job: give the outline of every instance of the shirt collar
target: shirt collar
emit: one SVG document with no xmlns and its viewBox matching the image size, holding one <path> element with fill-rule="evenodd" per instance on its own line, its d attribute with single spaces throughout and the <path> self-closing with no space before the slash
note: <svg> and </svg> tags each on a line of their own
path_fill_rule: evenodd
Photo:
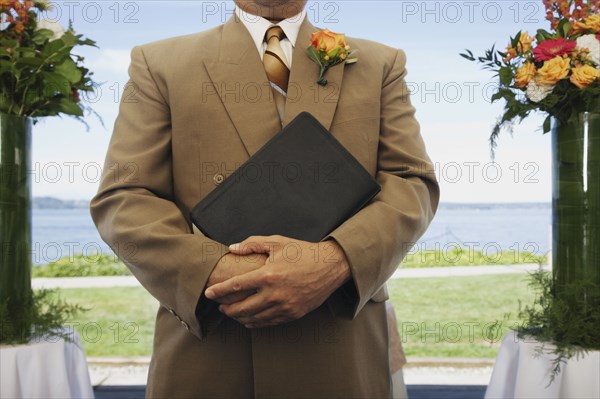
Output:
<svg viewBox="0 0 600 399">
<path fill-rule="evenodd" d="M 306 11 L 304 9 L 298 14 L 275 24 L 260 16 L 251 14 L 243 10 L 236 5 L 235 10 L 236 17 L 240 19 L 249 32 L 258 50 L 260 51 L 264 38 L 266 32 L 271 25 L 279 25 L 284 32 L 287 38 L 294 47 L 298 36 L 301 25 L 306 15 Z"/>
</svg>

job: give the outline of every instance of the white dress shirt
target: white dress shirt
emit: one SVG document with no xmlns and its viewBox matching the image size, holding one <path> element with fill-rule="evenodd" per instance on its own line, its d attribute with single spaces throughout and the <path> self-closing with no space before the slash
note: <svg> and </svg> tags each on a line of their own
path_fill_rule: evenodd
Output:
<svg viewBox="0 0 600 399">
<path fill-rule="evenodd" d="M 243 10 L 236 5 L 235 10 L 236 17 L 240 19 L 249 32 L 257 48 L 262 59 L 268 44 L 264 40 L 265 34 L 269 27 L 276 25 L 280 26 L 287 37 L 279 41 L 286 58 L 288 68 L 291 68 L 293 47 L 295 47 L 300 28 L 303 21 L 306 16 L 305 10 L 294 16 L 281 21 L 276 24 L 271 22 L 263 17 L 251 14 Z M 305 44 L 308 48 L 309 43 Z"/>
</svg>

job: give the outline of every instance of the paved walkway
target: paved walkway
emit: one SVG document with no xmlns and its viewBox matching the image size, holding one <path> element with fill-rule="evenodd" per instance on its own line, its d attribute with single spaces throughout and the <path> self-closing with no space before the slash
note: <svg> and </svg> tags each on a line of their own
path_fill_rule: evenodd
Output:
<svg viewBox="0 0 600 399">
<path fill-rule="evenodd" d="M 446 358 L 413 358 L 409 357 L 408 362 L 403 370 L 405 383 L 409 385 L 442 385 L 447 386 L 474 385 L 485 386 L 489 383 L 494 363 L 494 359 L 468 359 Z M 147 379 L 150 357 L 120 358 L 111 358 L 89 357 L 88 364 L 92 385 L 97 386 L 113 386 L 144 385 Z"/>
<path fill-rule="evenodd" d="M 504 265 L 482 266 L 466 266 L 423 268 L 400 268 L 392 275 L 391 279 L 420 278 L 454 277 L 465 276 L 492 275 L 505 274 L 528 273 L 539 269 L 538 264 L 525 264 L 521 265 Z M 80 277 L 58 278 L 36 278 L 32 279 L 32 285 L 34 289 L 47 288 L 47 289 L 60 288 L 87 288 L 96 287 L 100 288 L 119 287 L 136 287 L 140 286 L 139 282 L 132 276 L 108 276 L 104 277 Z M 550 270 L 547 266 L 543 270 Z"/>
<path fill-rule="evenodd" d="M 465 385 L 461 386 L 455 385 L 407 385 L 407 391 L 409 399 L 483 399 L 485 394 L 486 386 L 474 385 Z M 144 399 L 146 386 L 142 385 L 137 386 L 99 386 L 94 388 L 95 399 Z"/>
</svg>

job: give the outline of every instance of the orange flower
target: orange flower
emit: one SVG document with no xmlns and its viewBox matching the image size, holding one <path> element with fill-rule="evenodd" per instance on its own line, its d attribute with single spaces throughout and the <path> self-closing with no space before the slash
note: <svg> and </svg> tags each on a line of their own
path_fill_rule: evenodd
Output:
<svg viewBox="0 0 600 399">
<path fill-rule="evenodd" d="M 344 34 L 336 33 L 332 32 L 326 29 L 313 33 L 311 36 L 311 44 L 318 50 L 324 50 L 329 53 L 338 47 L 342 47 L 342 48 L 346 46 Z"/>
<path fill-rule="evenodd" d="M 532 44 L 535 39 L 534 37 L 529 36 L 528 32 L 522 32 L 519 38 L 519 42 L 515 50 L 510 43 L 506 50 L 507 55 L 504 60 L 504 62 L 508 62 L 512 59 L 517 57 L 518 54 L 522 54 L 528 51 L 532 46 Z"/>
<path fill-rule="evenodd" d="M 530 62 L 526 62 L 518 69 L 515 75 L 515 86 L 520 88 L 528 85 L 528 84 L 534 77 L 536 72 L 536 68 L 534 64 Z"/>
<path fill-rule="evenodd" d="M 591 83 L 600 77 L 600 71 L 593 67 L 589 65 L 582 65 L 572 69 L 572 74 L 570 78 L 571 83 L 582 89 L 586 87 Z"/>
<path fill-rule="evenodd" d="M 323 86 L 327 84 L 327 79 L 324 78 L 327 69 L 341 63 L 349 64 L 357 62 L 357 58 L 352 56 L 354 52 L 350 50 L 350 46 L 346 43 L 344 34 L 332 32 L 326 29 L 315 32 L 311 36 L 311 44 L 307 49 L 307 54 L 319 67 L 319 75 L 317 83 Z"/>
</svg>

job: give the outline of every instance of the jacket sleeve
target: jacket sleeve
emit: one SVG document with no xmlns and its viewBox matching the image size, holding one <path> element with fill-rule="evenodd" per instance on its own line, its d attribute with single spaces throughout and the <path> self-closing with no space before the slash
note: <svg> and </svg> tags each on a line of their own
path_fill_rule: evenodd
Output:
<svg viewBox="0 0 600 399">
<path fill-rule="evenodd" d="M 200 299 L 209 276 L 220 258 L 227 252 L 227 247 L 200 234 L 193 234 L 190 224 L 174 201 L 173 188 L 171 144 L 171 118 L 166 89 L 160 90 L 146 62 L 143 46 L 132 49 L 129 71 L 130 79 L 124 91 L 106 158 L 99 190 L 91 202 L 91 214 L 101 236 L 147 290 L 181 322 L 182 326 L 201 339 L 206 332 L 212 320 L 200 320 L 196 317 L 197 305 L 204 303 Z"/>
<path fill-rule="evenodd" d="M 334 239 L 343 249 L 349 262 L 353 281 L 341 288 L 352 307 L 350 313 L 354 318 L 363 307 L 384 285 L 396 269 L 405 255 L 426 229 L 433 217 L 439 201 L 439 187 L 435 177 L 433 166 L 426 152 L 405 81 L 406 71 L 406 58 L 403 50 L 397 50 L 393 64 L 382 83 L 380 129 L 376 178 L 382 189 L 371 203 L 341 225 L 324 239 Z"/>
</svg>

